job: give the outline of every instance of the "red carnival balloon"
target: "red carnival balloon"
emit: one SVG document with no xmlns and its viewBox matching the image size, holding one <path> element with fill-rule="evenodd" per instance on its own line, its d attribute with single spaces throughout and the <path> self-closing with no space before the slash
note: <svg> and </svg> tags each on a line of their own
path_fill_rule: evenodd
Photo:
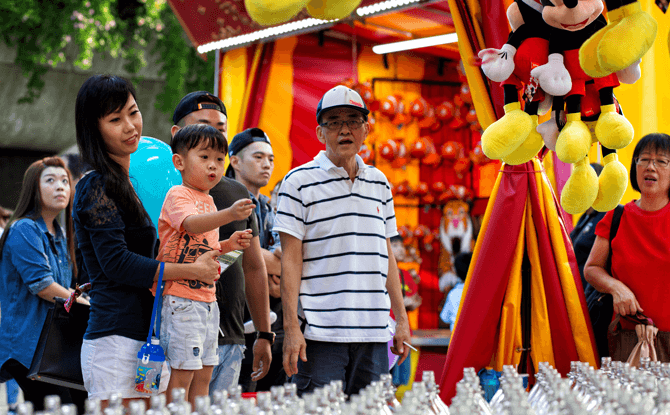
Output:
<svg viewBox="0 0 670 415">
<path fill-rule="evenodd" d="M 389 139 L 381 145 L 379 151 L 379 155 L 384 159 L 390 161 L 394 160 L 398 155 L 398 144 L 394 139 Z"/>
<path fill-rule="evenodd" d="M 419 182 L 415 190 L 414 191 L 414 195 L 418 197 L 422 197 L 428 194 L 429 192 L 429 187 L 427 183 L 425 182 Z"/>
<path fill-rule="evenodd" d="M 472 104 L 472 98 L 470 89 L 468 85 L 464 83 L 461 87 L 460 92 L 460 97 L 464 102 L 468 104 Z"/>
<path fill-rule="evenodd" d="M 445 101 L 439 105 L 435 109 L 435 115 L 437 119 L 444 121 L 449 121 L 453 116 L 455 111 L 455 107 L 453 103 L 449 101 Z"/>
<path fill-rule="evenodd" d="M 458 158 L 462 151 L 463 147 L 461 143 L 454 141 L 447 141 L 442 145 L 441 150 L 441 154 L 444 159 L 448 161 L 454 161 Z"/>
</svg>

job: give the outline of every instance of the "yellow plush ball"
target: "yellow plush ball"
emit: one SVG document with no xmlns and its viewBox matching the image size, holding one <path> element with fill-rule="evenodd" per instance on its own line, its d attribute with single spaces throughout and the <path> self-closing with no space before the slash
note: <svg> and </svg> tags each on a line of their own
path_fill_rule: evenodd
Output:
<svg viewBox="0 0 670 415">
<path fill-rule="evenodd" d="M 262 25 L 267 26 L 283 23 L 289 20 L 299 13 L 307 4 L 309 0 L 244 0 L 246 11 L 253 20 Z"/>
<path fill-rule="evenodd" d="M 312 17 L 325 20 L 337 20 L 345 18 L 355 11 L 360 4 L 362 0 L 311 0 L 307 5 L 307 10 Z"/>
</svg>

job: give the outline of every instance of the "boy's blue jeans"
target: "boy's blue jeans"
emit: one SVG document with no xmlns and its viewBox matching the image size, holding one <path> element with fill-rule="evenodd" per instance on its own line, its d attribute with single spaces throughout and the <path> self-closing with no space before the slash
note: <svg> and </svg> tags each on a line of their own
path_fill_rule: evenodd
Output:
<svg viewBox="0 0 670 415">
<path fill-rule="evenodd" d="M 291 382 L 296 384 L 299 395 L 309 392 L 326 385 L 333 380 L 341 380 L 343 384 L 343 389 L 346 395 L 354 395 L 373 381 L 378 380 L 381 374 L 389 373 L 388 352 L 388 343 L 337 343 L 306 340 L 307 348 L 307 362 L 298 359 L 298 374 L 291 377 Z"/>
</svg>

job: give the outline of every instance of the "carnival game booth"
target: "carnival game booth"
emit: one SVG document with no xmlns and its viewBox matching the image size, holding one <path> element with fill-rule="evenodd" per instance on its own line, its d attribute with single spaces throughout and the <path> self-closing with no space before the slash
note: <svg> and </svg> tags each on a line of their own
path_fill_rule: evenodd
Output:
<svg viewBox="0 0 670 415">
<path fill-rule="evenodd" d="M 612 106 L 584 101 L 571 118 L 583 121 L 580 140 L 589 135 L 588 145 L 569 161 L 560 136 L 544 148 L 544 142 L 533 142 L 523 150 L 516 130 L 535 131 L 535 126 L 552 119 L 551 106 L 532 110 L 538 116 L 520 129 L 515 121 L 502 127 L 496 120 L 508 120 L 507 113 L 534 105 L 541 75 L 517 79 L 515 97 L 500 85 L 511 75 L 490 65 L 492 57 L 502 60 L 515 56 L 501 46 L 516 43 L 515 51 L 522 51 L 522 40 L 509 38 L 510 28 L 505 11 L 511 6 L 533 11 L 541 18 L 542 3 L 532 1 L 486 0 L 412 1 L 284 2 L 204 0 L 196 3 L 173 0 L 169 2 L 199 52 L 218 49 L 216 89 L 228 108 L 229 136 L 255 125 L 269 133 L 276 156 L 273 185 L 291 168 L 310 160 L 323 147 L 315 138 L 315 108 L 323 92 L 340 83 L 358 90 L 372 110 L 373 131 L 360 154 L 386 174 L 393 186 L 398 222 L 410 259 L 400 267 L 418 270 L 423 305 L 411 315 L 413 328 L 432 329 L 439 327 L 440 285 L 449 286 L 454 253 L 475 249 L 456 323 L 442 375 L 442 398 L 449 402 L 465 367 L 500 369 L 509 363 L 532 375 L 543 360 L 565 374 L 572 359 L 596 364 L 597 358 L 581 284 L 568 234 L 574 220 L 587 208 L 570 202 L 586 200 L 588 207 L 605 193 L 606 205 L 636 197 L 627 186 L 627 176 L 619 167 L 612 181 L 603 185 L 582 169 L 588 162 L 617 159 L 626 171 L 636 140 L 646 133 L 667 130 L 660 115 L 669 109 L 663 93 L 670 82 L 662 71 L 669 65 L 667 48 L 668 20 L 651 0 L 632 4 L 657 22 L 659 37 L 649 42 L 641 64 L 642 77 L 620 75 L 632 83 L 615 87 Z M 442 44 L 404 52 L 373 53 L 374 46 L 397 41 L 456 33 L 458 44 Z M 591 136 L 598 140 L 613 131 L 620 135 L 616 157 L 602 153 L 599 144 L 591 145 Z M 625 128 L 598 128 L 597 119 L 604 112 Z M 423 353 L 423 364 L 442 366 L 443 353 Z M 606 9 L 601 21 L 619 21 L 629 12 L 615 11 L 608 17 Z M 580 6 L 581 2 L 554 2 L 555 8 Z M 619 50 L 635 49 L 624 40 Z M 496 49 L 490 56 L 479 52 L 488 48 Z M 546 61 L 536 65 L 528 59 L 528 72 Z M 623 6 L 607 0 L 613 11 Z M 572 69 L 578 58 L 572 48 Z M 511 28 L 519 28 L 511 18 Z"/>
</svg>

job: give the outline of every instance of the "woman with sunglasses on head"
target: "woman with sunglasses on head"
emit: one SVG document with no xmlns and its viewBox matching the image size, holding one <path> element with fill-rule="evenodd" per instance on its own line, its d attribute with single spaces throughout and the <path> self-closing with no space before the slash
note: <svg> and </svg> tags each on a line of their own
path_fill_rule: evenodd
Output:
<svg viewBox="0 0 670 415">
<path fill-rule="evenodd" d="M 659 133 L 653 133 L 642 137 L 635 147 L 630 172 L 630 178 L 633 188 L 640 193 L 640 198 L 625 204 L 616 236 L 611 243 L 611 275 L 604 270 L 610 249 L 609 234 L 614 211 L 609 211 L 596 227 L 596 239 L 592 250 L 584 268 L 585 278 L 598 291 L 612 295 L 614 312 L 623 315 L 634 315 L 640 311 L 653 320 L 659 330 L 670 331 L 670 302 L 665 299 L 670 288 L 670 135 Z"/>
<path fill-rule="evenodd" d="M 72 204 L 72 190 L 70 186 L 70 174 L 61 158 L 49 157 L 33 163 L 25 172 L 18 203 L 0 239 L 0 301 L 2 317 L 0 321 L 0 378 L 14 378 L 23 391 L 25 400 L 33 402 L 36 410 L 42 410 L 45 395 L 59 395 L 63 403 L 77 403 L 82 410 L 84 396 L 67 388 L 30 380 L 27 376 L 48 311 L 54 301 L 54 297 L 69 298 L 71 291 L 69 287 L 78 273 L 74 262 L 74 240 L 71 214 Z M 65 230 L 55 219 L 65 210 Z"/>
<path fill-rule="evenodd" d="M 83 160 L 93 169 L 77 183 L 73 212 L 74 226 L 81 255 L 81 274 L 91 282 L 90 300 L 91 304 L 90 315 L 81 354 L 82 369 L 85 387 L 90 398 L 108 399 L 111 393 L 119 393 L 124 400 L 149 397 L 134 390 L 137 353 L 146 340 L 149 329 L 154 299 L 150 289 L 159 276 L 159 262 L 155 260 L 157 241 L 157 232 L 133 187 L 129 175 L 130 155 L 137 150 L 142 131 L 142 116 L 135 100 L 136 94 L 131 82 L 117 76 L 96 75 L 84 82 L 77 95 L 75 113 L 77 143 Z M 209 251 L 190 264 L 165 263 L 163 280 L 186 279 L 212 284 L 219 276 L 218 251 Z M 164 372 L 160 386 L 163 391 L 167 385 L 169 378 Z"/>
</svg>

